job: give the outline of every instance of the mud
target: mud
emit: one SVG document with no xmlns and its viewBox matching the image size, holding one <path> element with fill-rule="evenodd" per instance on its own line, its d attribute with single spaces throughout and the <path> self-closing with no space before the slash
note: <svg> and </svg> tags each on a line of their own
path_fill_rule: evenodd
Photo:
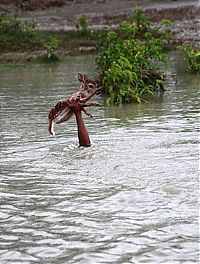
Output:
<svg viewBox="0 0 200 264">
<path fill-rule="evenodd" d="M 101 29 L 107 27 L 116 27 L 119 23 L 132 14 L 134 7 L 141 4 L 144 8 L 146 14 L 150 19 L 152 21 L 157 22 L 165 18 L 171 19 L 174 23 L 170 28 L 174 34 L 174 43 L 191 43 L 196 46 L 200 46 L 200 6 L 198 0 L 194 1 L 171 0 L 161 1 L 139 0 L 141 1 L 129 0 L 48 0 L 28 0 L 24 1 L 20 0 L 2 0 L 0 6 L 0 8 L 12 13 L 17 11 L 21 14 L 24 20 L 34 19 L 38 26 L 39 30 L 52 31 L 69 31 L 76 30 L 75 23 L 79 14 L 85 14 L 89 23 L 89 29 Z"/>
<path fill-rule="evenodd" d="M 24 1 L 20 0 L 2 0 L 0 3 L 0 10 L 1 10 L 11 13 L 19 12 L 25 21 L 28 21 L 34 19 L 38 26 L 38 29 L 42 31 L 72 31 L 76 30 L 75 24 L 77 19 L 81 14 L 85 14 L 89 23 L 89 30 L 101 29 L 110 27 L 115 28 L 118 24 L 131 15 L 134 9 L 138 5 L 142 5 L 148 18 L 153 22 L 159 23 L 163 19 L 171 19 L 173 22 L 171 27 L 169 27 L 173 34 L 173 42 L 177 45 L 184 43 L 189 43 L 200 48 L 200 6 L 198 0 L 194 1 L 173 0 L 159 1 L 142 0 L 138 1 L 132 0 L 70 0 L 46 0 L 42 1 L 36 0 L 28 0 Z M 9 54 L 4 54 L 4 56 L 12 56 Z M 90 47 L 83 48 L 87 51 Z M 80 46 L 80 52 L 84 52 Z"/>
</svg>

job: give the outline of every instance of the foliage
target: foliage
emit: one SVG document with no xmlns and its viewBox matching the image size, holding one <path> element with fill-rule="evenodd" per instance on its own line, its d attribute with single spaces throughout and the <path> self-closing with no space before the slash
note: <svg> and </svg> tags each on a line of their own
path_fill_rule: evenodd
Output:
<svg viewBox="0 0 200 264">
<path fill-rule="evenodd" d="M 135 10 L 132 15 L 132 16 L 128 19 L 130 23 L 131 22 L 135 23 L 136 28 L 137 26 L 138 32 L 142 33 L 146 32 L 150 25 L 150 23 L 146 16 L 145 15 L 142 7 L 140 6 L 138 6 Z"/>
<path fill-rule="evenodd" d="M 187 61 L 189 64 L 189 69 L 193 72 L 200 73 L 200 49 L 196 48 L 193 48 L 192 46 L 185 44 L 183 44 L 183 45 L 179 47 L 179 49 L 181 53 Z"/>
<path fill-rule="evenodd" d="M 56 55 L 56 51 L 58 47 L 59 42 L 60 42 L 58 38 L 56 37 L 50 37 L 46 42 L 45 40 L 44 47 L 46 51 L 46 57 L 47 61 L 55 61 L 59 60 L 59 58 L 57 54 Z"/>
<path fill-rule="evenodd" d="M 116 103 L 121 104 L 125 102 L 129 102 L 136 101 L 140 102 L 145 95 L 153 94 L 154 91 L 159 88 L 163 89 L 163 84 L 164 80 L 163 76 L 159 71 L 158 63 L 165 62 L 165 55 L 163 49 L 164 44 L 169 42 L 170 35 L 158 27 L 151 25 L 141 8 L 136 8 L 136 9 L 132 16 L 127 20 L 122 22 L 116 32 L 110 30 L 100 33 L 97 45 L 98 54 L 96 60 L 97 69 L 99 72 L 99 77 L 108 95 L 107 103 L 112 104 Z"/>
<path fill-rule="evenodd" d="M 33 42 L 36 36 L 36 25 L 34 21 L 30 22 L 24 22 L 18 15 L 12 16 L 2 13 L 0 13 L 0 50 L 4 50 L 5 47 L 9 47 L 11 46 L 14 50 L 17 45 L 18 47 L 20 42 L 21 46 L 25 43 L 28 43 Z"/>
<path fill-rule="evenodd" d="M 87 35 L 88 33 L 88 21 L 87 17 L 83 14 L 82 14 L 78 16 L 75 22 L 75 26 L 78 31 L 81 35 Z"/>
<path fill-rule="evenodd" d="M 34 21 L 27 23 L 29 22 L 23 22 L 22 20 L 17 14 L 13 17 L 7 15 L 3 13 L 1 14 L 0 15 L 0 33 L 3 34 L 8 34 L 18 36 L 33 37 L 34 33 L 35 33 L 36 25 L 34 22 Z"/>
<path fill-rule="evenodd" d="M 57 46 L 53 49 L 54 55 L 57 48 L 62 48 L 62 50 L 70 50 L 74 53 L 77 52 L 79 45 L 88 46 L 95 45 L 96 35 L 92 34 L 88 31 L 87 34 L 83 34 L 80 30 L 77 35 L 77 32 L 72 31 L 68 32 L 61 31 L 57 32 L 45 31 L 38 31 L 36 23 L 34 21 L 30 22 L 24 22 L 18 15 L 10 16 L 0 12 L 0 53 L 4 52 L 23 51 L 32 51 L 45 49 L 47 53 L 52 51 L 51 46 Z M 55 38 L 60 41 L 51 41 L 54 37 Z M 45 61 L 48 61 L 46 55 Z"/>
<path fill-rule="evenodd" d="M 0 16 L 0 51 L 11 51 L 9 50 L 16 51 L 30 49 L 34 49 L 35 46 L 41 48 L 45 49 L 46 55 L 39 58 L 44 62 L 52 62 L 60 60 L 57 54 L 56 51 L 60 42 L 58 36 L 53 35 L 49 31 L 48 34 L 41 33 L 37 31 L 37 27 L 35 22 L 24 22 L 18 15 L 12 16 L 2 13 Z"/>
</svg>

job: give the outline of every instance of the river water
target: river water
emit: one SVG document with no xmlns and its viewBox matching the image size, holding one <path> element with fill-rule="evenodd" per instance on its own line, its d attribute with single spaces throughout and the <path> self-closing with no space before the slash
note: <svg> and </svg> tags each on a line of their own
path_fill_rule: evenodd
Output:
<svg viewBox="0 0 200 264">
<path fill-rule="evenodd" d="M 83 72 L 94 76 L 94 58 L 89 56 L 72 58 L 67 62 L 55 65 L 35 65 L 16 67 L 0 67 L 0 103 L 1 107 L 0 124 L 0 263 L 76 263 L 81 264 L 116 263 L 198 263 L 199 252 L 198 241 L 199 236 L 198 209 L 198 197 L 199 123 L 199 92 L 200 76 L 186 73 L 182 62 L 176 62 L 177 58 L 172 54 L 166 70 L 178 72 L 178 82 L 170 82 L 164 95 L 158 95 L 146 104 L 91 108 L 94 118 L 84 117 L 92 142 L 91 148 L 79 148 L 74 117 L 67 123 L 56 126 L 56 137 L 49 136 L 47 130 L 47 113 L 57 101 L 78 89 L 77 72 Z M 102 102 L 101 97 L 96 100 Z"/>
</svg>

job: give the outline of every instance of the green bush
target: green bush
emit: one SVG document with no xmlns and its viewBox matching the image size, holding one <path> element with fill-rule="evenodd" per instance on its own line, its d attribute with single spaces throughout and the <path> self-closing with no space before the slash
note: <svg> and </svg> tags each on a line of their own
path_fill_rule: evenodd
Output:
<svg viewBox="0 0 200 264">
<path fill-rule="evenodd" d="M 17 36 L 22 37 L 33 37 L 34 34 L 36 29 L 36 25 L 33 21 L 31 22 L 24 22 L 17 14 L 14 16 L 13 17 L 3 13 L 1 14 L 0 15 L 0 34 L 4 34 Z"/>
<path fill-rule="evenodd" d="M 100 33 L 97 43 L 97 49 L 98 53 L 96 59 L 97 71 L 98 69 L 100 80 L 108 96 L 107 103 L 112 104 L 116 103 L 121 104 L 125 102 L 130 102 L 134 101 L 141 102 L 143 97 L 147 95 L 153 94 L 156 89 L 163 89 L 164 77 L 159 71 L 158 63 L 165 62 L 165 54 L 163 50 L 164 44 L 170 42 L 170 34 L 164 30 L 162 30 L 158 27 L 151 25 L 141 8 L 137 8 L 131 17 L 127 20 L 122 22 L 116 32 L 110 30 Z"/>
<path fill-rule="evenodd" d="M 60 42 L 59 37 L 55 36 L 50 32 L 44 34 L 38 31 L 35 22 L 24 22 L 18 15 L 12 16 L 2 13 L 4 14 L 0 14 L 0 51 L 10 51 L 31 50 L 35 48 L 45 49 L 46 53 L 45 55 L 38 59 L 43 62 L 54 62 L 60 60 L 57 53 L 57 49 Z"/>
<path fill-rule="evenodd" d="M 188 62 L 190 71 L 198 73 L 200 73 L 200 49 L 196 48 L 193 48 L 192 46 L 185 44 L 183 44 L 183 45 L 179 47 L 179 49 L 181 53 L 187 61 Z"/>
<path fill-rule="evenodd" d="M 79 15 L 81 16 L 78 16 L 75 22 L 75 26 L 79 34 L 85 36 L 86 34 L 87 36 L 89 32 L 88 29 L 88 21 L 87 17 L 83 14 Z"/>
<path fill-rule="evenodd" d="M 24 22 L 18 15 L 12 16 L 2 13 L 0 13 L 0 50 L 10 49 L 10 48 L 14 49 L 20 47 L 22 47 L 27 43 L 33 42 L 36 36 L 36 25 L 33 21 L 31 22 Z"/>
<path fill-rule="evenodd" d="M 45 56 L 47 61 L 58 61 L 59 59 L 58 55 L 57 55 L 56 51 L 58 47 L 58 45 L 60 41 L 57 37 L 50 37 L 49 39 L 44 42 L 44 47 L 46 51 L 46 56 Z"/>
</svg>

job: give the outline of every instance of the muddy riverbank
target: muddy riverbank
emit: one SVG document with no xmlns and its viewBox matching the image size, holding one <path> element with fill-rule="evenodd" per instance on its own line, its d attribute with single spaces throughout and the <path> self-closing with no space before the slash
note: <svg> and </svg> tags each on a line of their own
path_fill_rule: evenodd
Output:
<svg viewBox="0 0 200 264">
<path fill-rule="evenodd" d="M 0 9 L 11 13 L 18 12 L 25 21 L 35 20 L 40 31 L 44 31 L 63 32 L 64 34 L 76 30 L 75 24 L 77 17 L 82 14 L 86 15 L 90 30 L 101 30 L 104 28 L 111 27 L 115 28 L 119 23 L 131 15 L 136 5 L 142 5 L 148 18 L 153 22 L 159 23 L 163 18 L 173 20 L 173 25 L 169 28 L 173 34 L 173 44 L 178 45 L 184 43 L 188 43 L 198 47 L 200 46 L 200 6 L 198 1 L 169 1 L 152 1 L 148 0 L 140 1 L 124 0 L 126 1 L 112 0 L 97 0 L 99 1 L 89 0 L 84 1 L 82 0 L 77 1 L 63 0 L 56 0 L 36 1 L 38 0 L 20 1 L 4 0 L 2 5 L 0 3 Z M 81 52 L 81 53 L 90 51 L 90 47 L 81 47 L 81 42 L 76 51 L 66 50 L 60 52 L 66 54 L 75 54 Z M 25 51 L 25 52 L 16 54 L 16 57 L 20 58 L 33 56 L 29 52 Z M 10 54 L 1 54 L 0 59 L 12 57 L 14 55 Z M 39 51 L 40 54 L 43 51 Z"/>
</svg>

